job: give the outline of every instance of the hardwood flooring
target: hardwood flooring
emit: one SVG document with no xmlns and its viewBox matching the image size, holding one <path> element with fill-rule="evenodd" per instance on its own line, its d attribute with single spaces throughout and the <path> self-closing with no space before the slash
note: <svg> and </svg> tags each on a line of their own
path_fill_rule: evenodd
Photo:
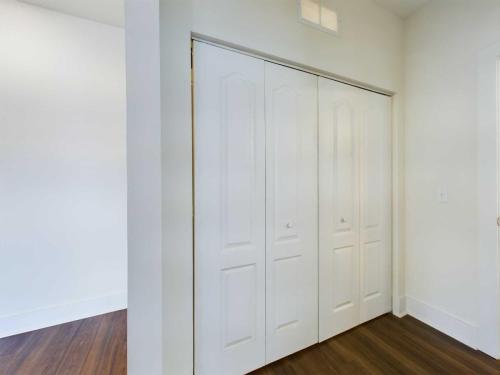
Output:
<svg viewBox="0 0 500 375">
<path fill-rule="evenodd" d="M 343 374 L 347 375 L 364 374 L 378 374 L 382 375 L 401 374 L 448 374 L 452 375 L 467 374 L 500 374 L 500 361 L 495 360 L 480 352 L 473 350 L 417 320 L 408 316 L 402 319 L 389 315 L 385 315 L 327 341 L 304 350 L 256 371 L 251 375 L 292 375 L 305 374 L 310 375 Z"/>
<path fill-rule="evenodd" d="M 254 372 L 252 375 L 292 375 L 381 374 L 385 375 L 398 374 L 500 374 L 500 362 L 467 347 L 411 317 L 399 319 L 388 314 L 325 342 L 309 348 Z M 71 375 L 75 374 L 94 375 L 126 375 L 126 311 L 121 311 L 7 338 L 0 340 L 0 375 Z"/>
<path fill-rule="evenodd" d="M 90 375 L 121 375 L 126 374 L 126 312 L 125 310 L 48 328 L 11 337 L 0 340 L 0 375 L 71 375 L 75 374 Z"/>
</svg>

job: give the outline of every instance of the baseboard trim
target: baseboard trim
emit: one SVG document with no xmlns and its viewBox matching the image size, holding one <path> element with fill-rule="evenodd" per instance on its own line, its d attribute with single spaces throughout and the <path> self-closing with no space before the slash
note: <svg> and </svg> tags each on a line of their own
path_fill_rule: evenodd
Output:
<svg viewBox="0 0 500 375">
<path fill-rule="evenodd" d="M 76 301 L 61 305 L 53 306 L 6 316 L 0 317 L 0 338 L 6 337 L 22 333 L 36 330 L 44 328 L 107 313 L 120 310 L 127 308 L 127 292 L 121 292 L 91 299 Z"/>
<path fill-rule="evenodd" d="M 465 321 L 444 311 L 411 297 L 406 296 L 406 306 L 408 315 L 413 317 L 457 340 L 472 348 L 477 349 L 477 326 L 470 322 Z"/>
</svg>

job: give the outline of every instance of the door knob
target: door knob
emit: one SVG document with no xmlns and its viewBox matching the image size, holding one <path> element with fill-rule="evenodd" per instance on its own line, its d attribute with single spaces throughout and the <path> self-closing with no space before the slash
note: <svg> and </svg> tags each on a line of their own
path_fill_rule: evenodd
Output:
<svg viewBox="0 0 500 375">
<path fill-rule="evenodd" d="M 289 222 L 286 224 L 286 228 L 290 229 L 293 228 L 293 223 Z"/>
<path fill-rule="evenodd" d="M 345 218 L 343 217 L 341 217 L 340 222 L 342 223 L 346 223 L 347 222 Z"/>
</svg>

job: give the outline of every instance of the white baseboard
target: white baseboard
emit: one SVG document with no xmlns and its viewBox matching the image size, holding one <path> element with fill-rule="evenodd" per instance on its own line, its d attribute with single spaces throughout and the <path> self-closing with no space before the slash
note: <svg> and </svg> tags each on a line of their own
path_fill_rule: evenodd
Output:
<svg viewBox="0 0 500 375">
<path fill-rule="evenodd" d="M 124 309 L 127 309 L 127 293 L 123 292 L 90 299 L 71 302 L 66 304 L 48 307 L 7 316 L 0 317 L 0 338 L 40 329 L 73 321 Z"/>
<path fill-rule="evenodd" d="M 477 349 L 477 327 L 475 324 L 466 321 L 416 299 L 406 296 L 406 306 L 408 315 L 413 317 L 440 331 L 472 348 Z"/>
</svg>

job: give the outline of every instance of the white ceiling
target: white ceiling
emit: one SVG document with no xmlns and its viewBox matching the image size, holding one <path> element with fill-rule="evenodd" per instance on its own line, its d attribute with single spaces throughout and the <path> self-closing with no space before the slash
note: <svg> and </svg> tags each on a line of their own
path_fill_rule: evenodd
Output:
<svg viewBox="0 0 500 375">
<path fill-rule="evenodd" d="M 405 18 L 430 0 L 375 0 L 375 2 L 392 12 L 403 18 Z"/>
<path fill-rule="evenodd" d="M 120 27 L 124 27 L 124 0 L 20 0 L 20 1 L 52 10 L 75 16 L 84 18 L 98 22 Z"/>
</svg>

